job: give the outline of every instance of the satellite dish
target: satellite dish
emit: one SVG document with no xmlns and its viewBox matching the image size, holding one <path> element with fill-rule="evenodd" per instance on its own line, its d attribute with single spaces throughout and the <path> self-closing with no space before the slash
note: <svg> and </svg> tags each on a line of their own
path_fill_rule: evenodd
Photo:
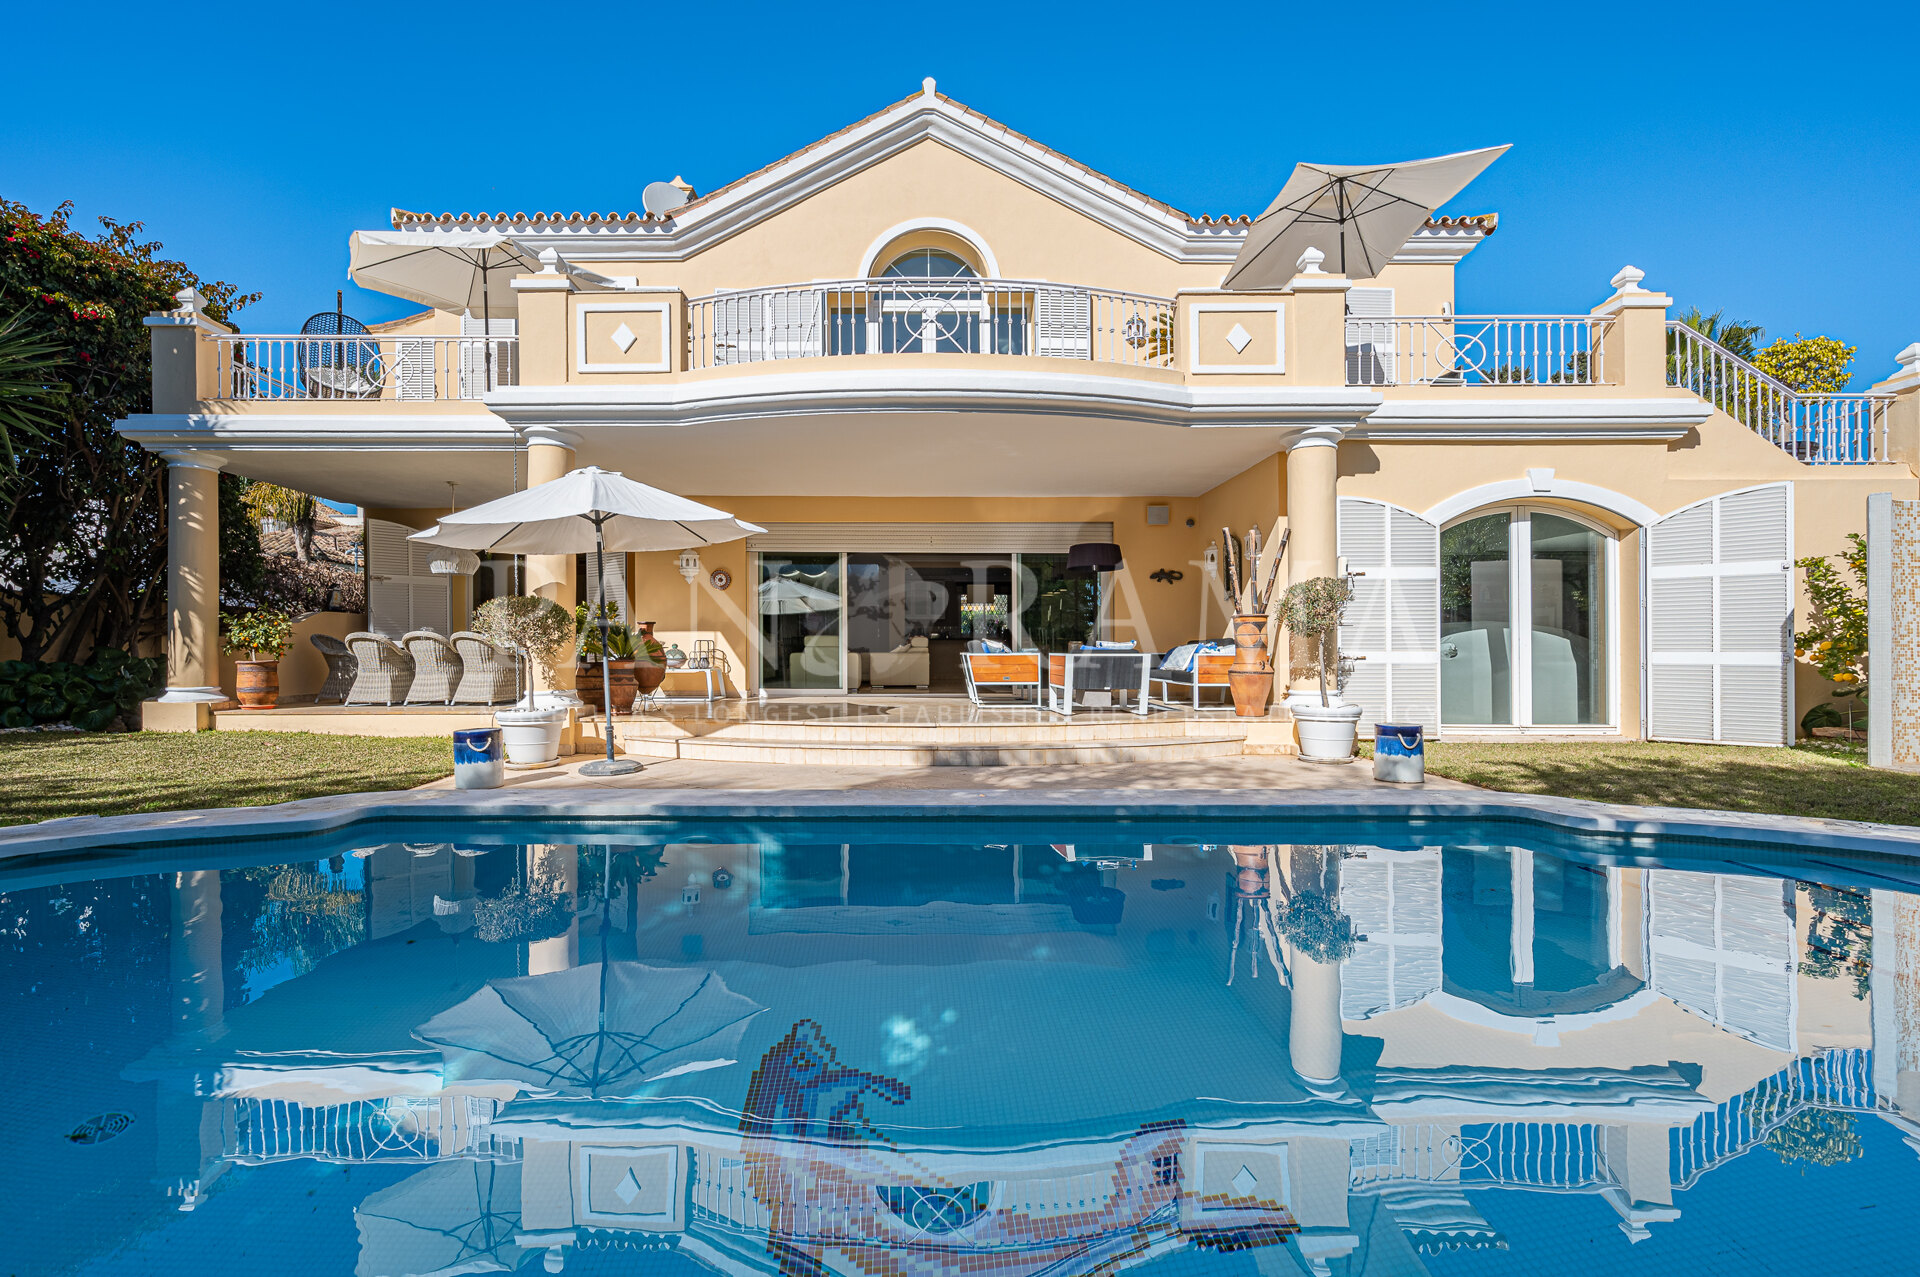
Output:
<svg viewBox="0 0 1920 1277">
<path fill-rule="evenodd" d="M 644 188 L 642 202 L 647 214 L 665 217 L 688 202 L 688 193 L 673 182 L 655 181 Z"/>
</svg>

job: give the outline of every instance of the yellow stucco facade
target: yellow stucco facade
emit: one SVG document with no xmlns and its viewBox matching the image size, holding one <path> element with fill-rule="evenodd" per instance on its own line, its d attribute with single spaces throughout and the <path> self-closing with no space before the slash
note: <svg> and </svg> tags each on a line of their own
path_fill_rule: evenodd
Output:
<svg viewBox="0 0 1920 1277">
<path fill-rule="evenodd" d="M 830 664 L 853 631 L 823 645 L 818 620 L 778 623 L 760 596 L 796 525 L 945 526 L 953 554 L 976 553 L 961 524 L 1006 556 L 1057 554 L 1046 530 L 1110 526 L 1125 566 L 1101 580 L 1101 635 L 1153 650 L 1225 634 L 1230 601 L 1205 556 L 1223 534 L 1290 535 L 1284 580 L 1351 571 L 1358 597 L 1348 639 L 1369 712 L 1448 729 L 1781 740 L 1826 685 L 1791 659 L 1790 632 L 1807 614 L 1790 559 L 1841 551 L 1871 492 L 1920 497 L 1920 354 L 1867 397 L 1792 407 L 1816 427 L 1740 418 L 1669 356 L 1669 301 L 1629 268 L 1565 316 L 1459 316 L 1455 268 L 1495 233 L 1494 218 L 1431 219 L 1373 279 L 1347 279 L 1306 260 L 1285 288 L 1226 292 L 1220 281 L 1256 228 L 1245 218 L 1196 217 L 1122 186 L 928 89 L 731 185 L 656 214 L 393 214 L 393 232 L 434 238 L 487 235 L 518 264 L 489 295 L 493 347 L 450 300 L 369 334 L 369 378 L 351 393 L 320 393 L 298 381 L 269 394 L 245 374 L 292 339 L 226 334 L 186 302 L 156 325 L 156 414 L 127 421 L 126 433 L 174 458 L 180 518 L 191 524 L 204 464 L 294 485 L 410 528 L 426 527 L 453 481 L 468 505 L 582 465 L 601 465 L 783 532 L 704 549 L 691 582 L 673 554 L 634 556 L 624 576 L 630 609 L 669 642 L 715 641 L 730 660 L 732 694 L 780 690 L 794 643 Z M 202 538 L 186 535 L 175 555 L 175 683 L 188 691 L 209 684 Z M 570 560 L 530 561 L 525 583 L 569 602 L 579 594 Z M 977 606 L 1031 606 L 983 577 L 941 587 Z M 1772 626 L 1774 665 L 1735 624 Z M 1682 614 L 1689 582 L 1704 582 L 1713 607 Z M 843 658 L 827 684 L 857 693 L 858 670 Z M 889 554 L 872 533 L 851 537 L 849 554 Z M 903 531 L 898 555 L 943 552 Z M 1778 592 L 1764 619 L 1748 607 L 1754 589 Z M 989 529 L 1032 528 L 1026 549 Z"/>
</svg>

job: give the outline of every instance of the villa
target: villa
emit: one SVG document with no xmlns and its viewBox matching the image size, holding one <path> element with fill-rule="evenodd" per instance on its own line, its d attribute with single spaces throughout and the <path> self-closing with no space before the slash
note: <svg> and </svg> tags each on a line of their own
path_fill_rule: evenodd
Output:
<svg viewBox="0 0 1920 1277">
<path fill-rule="evenodd" d="M 1155 652 L 1227 631 L 1221 534 L 1287 537 L 1282 582 L 1352 572 L 1356 598 L 1341 646 L 1359 659 L 1346 692 L 1371 721 L 1418 723 L 1445 737 L 1539 733 L 1781 745 L 1826 684 L 1793 656 L 1797 557 L 1841 552 L 1873 492 L 1920 498 L 1920 344 L 1906 350 L 1899 371 L 1861 395 L 1797 395 L 1672 319 L 1672 300 L 1627 266 L 1577 314 L 1458 314 L 1455 271 L 1473 252 L 1498 251 L 1496 214 L 1429 219 L 1372 278 L 1349 278 L 1307 255 L 1285 288 L 1223 289 L 1253 219 L 1189 213 L 1125 186 L 935 91 L 924 90 L 714 191 L 656 182 L 645 212 L 395 212 L 382 240 L 424 247 L 493 234 L 506 265 L 480 300 L 409 289 L 400 270 L 358 269 L 356 280 L 427 306 L 418 315 L 343 336 L 240 334 L 210 319 L 192 294 L 154 325 L 154 411 L 121 429 L 171 462 L 169 692 L 148 707 L 147 726 L 187 731 L 220 725 L 216 498 L 220 470 L 285 484 L 365 512 L 369 630 L 454 632 L 481 599 L 517 588 L 582 599 L 583 567 L 570 556 L 484 563 L 472 576 L 434 575 L 408 536 L 446 513 L 593 464 L 724 509 L 766 532 L 696 553 L 619 556 L 613 598 L 668 643 L 723 653 L 732 696 L 961 693 L 965 643 L 993 637 L 1018 650 L 1107 638 Z M 1117 545 L 1120 566 L 1090 578 L 1067 574 L 1070 549 Z"/>
</svg>

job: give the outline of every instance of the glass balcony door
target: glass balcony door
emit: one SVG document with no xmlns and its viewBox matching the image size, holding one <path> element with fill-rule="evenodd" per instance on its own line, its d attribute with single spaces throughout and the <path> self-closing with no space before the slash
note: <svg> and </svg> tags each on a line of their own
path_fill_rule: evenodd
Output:
<svg viewBox="0 0 1920 1277">
<path fill-rule="evenodd" d="M 1557 510 L 1522 507 L 1472 516 L 1444 528 L 1441 535 L 1441 687 L 1443 723 L 1463 727 L 1601 727 L 1612 722 L 1609 628 L 1615 540 L 1604 531 Z"/>
</svg>

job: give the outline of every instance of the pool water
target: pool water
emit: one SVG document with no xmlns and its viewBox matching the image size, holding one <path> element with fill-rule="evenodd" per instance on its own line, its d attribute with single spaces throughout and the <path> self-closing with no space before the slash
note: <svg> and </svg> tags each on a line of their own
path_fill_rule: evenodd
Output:
<svg viewBox="0 0 1920 1277">
<path fill-rule="evenodd" d="M 1920 904 L 1907 869 L 1827 855 L 1816 871 L 1725 846 L 1548 840 L 1494 827 L 1325 828 L 1081 821 L 1069 825 L 855 822 L 361 827 L 341 835 L 0 865 L 0 1076 L 5 1076 L 0 1274 L 327 1274 L 398 1277 L 477 1272 L 919 1274 L 1233 1273 L 1348 1275 L 1920 1273 Z"/>
</svg>

